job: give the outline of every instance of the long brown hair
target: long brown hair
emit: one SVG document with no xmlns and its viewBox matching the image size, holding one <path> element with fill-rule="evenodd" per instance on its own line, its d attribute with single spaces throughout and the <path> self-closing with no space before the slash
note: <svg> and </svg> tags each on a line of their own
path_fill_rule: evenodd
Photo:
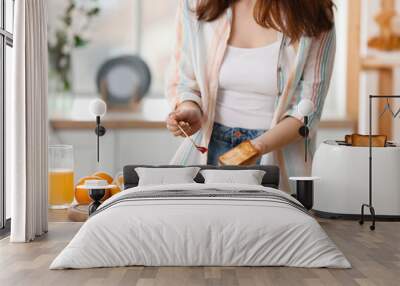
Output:
<svg viewBox="0 0 400 286">
<path fill-rule="evenodd" d="M 331 29 L 334 24 L 334 4 L 332 0 L 257 0 L 254 10 L 254 18 L 258 24 L 266 28 L 271 28 L 279 31 L 283 33 L 294 41 L 298 41 L 302 36 L 317 37 L 322 33 Z M 199 21 L 212 21 L 217 19 L 225 12 L 228 7 L 239 0 L 199 0 L 196 9 L 196 13 Z"/>
</svg>

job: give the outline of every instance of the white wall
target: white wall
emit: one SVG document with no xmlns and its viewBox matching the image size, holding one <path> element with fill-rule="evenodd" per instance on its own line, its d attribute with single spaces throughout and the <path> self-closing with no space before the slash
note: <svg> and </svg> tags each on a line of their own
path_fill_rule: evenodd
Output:
<svg viewBox="0 0 400 286">
<path fill-rule="evenodd" d="M 136 22 L 137 0 L 99 0 L 100 11 L 99 15 L 94 17 L 89 29 L 86 33 L 91 42 L 86 47 L 74 50 L 72 58 L 72 80 L 75 92 L 79 93 L 90 94 L 96 93 L 97 89 L 95 84 L 96 74 L 101 65 L 109 58 L 123 54 L 135 54 L 137 51 L 137 37 Z M 55 28 L 59 27 L 59 18 L 64 12 L 68 1 L 60 1 L 48 0 L 49 32 L 50 38 Z"/>
<path fill-rule="evenodd" d="M 376 72 L 366 72 L 361 76 L 360 87 L 360 113 L 359 118 L 360 124 L 360 128 L 359 132 L 367 134 L 369 129 L 368 126 L 369 115 L 368 108 L 368 94 L 378 94 L 378 77 Z M 367 46 L 367 42 L 370 37 L 378 35 L 379 29 L 374 20 L 374 18 L 379 11 L 380 7 L 380 1 L 372 0 L 365 1 L 362 1 L 363 5 L 361 31 L 362 55 L 366 56 L 372 52 Z M 400 69 L 396 69 L 395 74 L 395 83 L 393 89 L 393 94 L 400 94 Z M 400 118 L 396 118 L 393 130 L 394 132 L 394 140 L 400 143 Z M 379 111 L 376 107 L 373 114 L 373 118 L 377 119 L 377 115 Z M 400 0 L 395 0 L 398 12 L 400 10 Z M 400 108 L 400 102 L 398 99 L 393 106 Z M 377 129 L 377 122 L 376 119 L 373 128 L 375 133 Z"/>
<path fill-rule="evenodd" d="M 336 56 L 333 74 L 329 92 L 327 97 L 324 111 L 322 117 L 324 119 L 340 119 L 346 117 L 346 96 L 347 90 L 346 86 L 347 76 L 347 37 L 348 39 L 347 27 L 348 17 L 347 0 L 335 0 L 336 8 L 335 16 L 337 39 L 337 45 Z"/>
<path fill-rule="evenodd" d="M 95 81 L 97 73 L 101 65 L 108 59 L 125 54 L 131 55 L 140 54 L 149 66 L 152 76 L 151 94 L 161 96 L 164 88 L 164 78 L 166 67 L 169 62 L 174 34 L 174 23 L 178 0 L 153 0 L 149 1 L 139 0 L 99 0 L 100 12 L 93 20 L 88 32 L 90 43 L 85 47 L 73 50 L 72 58 L 72 78 L 74 93 L 87 95 L 98 93 Z M 58 19 L 64 11 L 67 1 L 60 1 L 48 0 L 48 7 L 50 34 L 57 25 Z"/>
</svg>

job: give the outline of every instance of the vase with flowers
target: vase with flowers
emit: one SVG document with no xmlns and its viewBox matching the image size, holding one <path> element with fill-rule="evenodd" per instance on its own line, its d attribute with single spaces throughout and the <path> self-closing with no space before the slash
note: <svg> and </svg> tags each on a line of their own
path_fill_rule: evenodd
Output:
<svg viewBox="0 0 400 286">
<path fill-rule="evenodd" d="M 48 39 L 49 65 L 49 88 L 50 94 L 58 95 L 64 98 L 70 95 L 73 87 L 71 78 L 72 56 L 74 49 L 82 48 L 89 44 L 90 40 L 89 31 L 92 20 L 100 13 L 100 9 L 99 0 L 68 0 L 63 11 L 53 24 L 49 26 Z"/>
</svg>

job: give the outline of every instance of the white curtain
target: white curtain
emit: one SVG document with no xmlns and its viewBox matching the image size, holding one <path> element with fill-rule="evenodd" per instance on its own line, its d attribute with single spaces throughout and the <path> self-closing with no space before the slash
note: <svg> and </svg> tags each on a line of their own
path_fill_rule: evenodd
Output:
<svg viewBox="0 0 400 286">
<path fill-rule="evenodd" d="M 7 186 L 11 191 L 11 233 L 10 242 L 27 242 L 33 240 L 47 231 L 47 139 L 47 50 L 47 21 L 45 0 L 17 0 L 15 4 L 14 60 L 13 83 L 13 92 L 11 97 L 6 100 L 7 104 L 6 117 L 7 126 L 6 137 L 6 161 L 7 167 L 6 176 Z"/>
</svg>

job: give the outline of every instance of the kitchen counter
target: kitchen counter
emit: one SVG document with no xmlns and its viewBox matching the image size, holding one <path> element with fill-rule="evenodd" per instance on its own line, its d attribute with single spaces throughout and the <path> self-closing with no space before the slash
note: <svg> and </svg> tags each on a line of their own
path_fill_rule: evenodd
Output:
<svg viewBox="0 0 400 286">
<path fill-rule="evenodd" d="M 165 121 L 170 111 L 169 106 L 165 99 L 159 98 L 149 98 L 142 101 L 137 108 L 137 110 L 127 111 L 108 111 L 106 115 L 102 118 L 102 124 L 108 129 L 165 129 Z M 92 99 L 93 98 L 80 98 L 65 102 L 64 103 L 64 107 L 57 106 L 49 108 L 49 115 L 51 127 L 54 129 L 91 129 L 95 127 L 95 118 L 89 113 L 89 105 Z"/>
<path fill-rule="evenodd" d="M 102 120 L 102 124 L 108 129 L 165 129 L 165 120 L 170 112 L 170 108 L 166 100 L 162 98 L 148 98 L 143 100 L 135 111 L 109 111 Z M 92 98 L 77 98 L 64 105 L 68 107 L 50 108 L 50 124 L 53 129 L 91 129 L 95 127 L 95 119 L 89 112 L 89 105 Z M 345 119 L 326 119 L 320 122 L 320 129 L 348 129 L 355 130 L 355 122 Z"/>
</svg>

